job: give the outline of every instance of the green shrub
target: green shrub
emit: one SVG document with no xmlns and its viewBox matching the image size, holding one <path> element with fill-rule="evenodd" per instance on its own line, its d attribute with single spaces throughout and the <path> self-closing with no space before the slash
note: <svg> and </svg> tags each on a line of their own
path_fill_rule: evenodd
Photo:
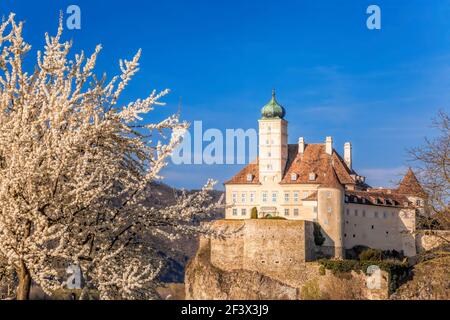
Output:
<svg viewBox="0 0 450 320">
<path fill-rule="evenodd" d="M 256 207 L 253 207 L 251 210 L 251 219 L 258 219 L 258 212 Z"/>
<path fill-rule="evenodd" d="M 359 256 L 359 260 L 362 261 L 376 261 L 378 262 L 383 260 L 383 253 L 381 250 L 369 248 L 360 253 Z"/>
<path fill-rule="evenodd" d="M 403 282 L 409 277 L 411 268 L 407 263 L 396 261 L 376 261 L 364 260 L 360 261 L 356 260 L 335 260 L 323 259 L 318 261 L 323 268 L 331 271 L 335 275 L 344 274 L 352 271 L 359 272 L 364 272 L 366 275 L 369 267 L 370 266 L 375 265 L 379 267 L 381 270 L 386 271 L 389 275 L 390 280 L 389 283 L 389 290 L 392 294 L 401 284 Z"/>
<path fill-rule="evenodd" d="M 319 286 L 318 280 L 314 279 L 309 281 L 305 283 L 301 290 L 301 299 L 304 300 L 320 300 L 322 299 L 322 295 Z"/>
<path fill-rule="evenodd" d="M 278 216 L 267 215 L 264 219 L 279 220 L 287 220 L 286 218 Z"/>
<path fill-rule="evenodd" d="M 321 232 L 321 228 L 319 224 L 315 223 L 313 224 L 314 228 L 313 233 L 314 237 L 314 241 L 315 245 L 320 246 L 322 246 L 325 241 L 325 237 L 323 236 Z"/>
<path fill-rule="evenodd" d="M 326 275 L 326 270 L 324 266 L 322 264 L 319 268 L 319 274 L 323 276 Z"/>
</svg>

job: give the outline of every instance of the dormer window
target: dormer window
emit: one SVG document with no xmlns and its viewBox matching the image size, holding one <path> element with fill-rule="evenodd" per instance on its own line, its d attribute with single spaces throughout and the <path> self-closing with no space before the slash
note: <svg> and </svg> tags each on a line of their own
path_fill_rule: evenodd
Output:
<svg viewBox="0 0 450 320">
<path fill-rule="evenodd" d="M 347 202 L 349 202 L 349 197 L 347 196 L 345 196 L 345 202 L 349 203 Z"/>
<path fill-rule="evenodd" d="M 292 173 L 291 176 L 291 181 L 296 181 L 298 177 L 296 173 Z"/>
<path fill-rule="evenodd" d="M 316 174 L 314 172 L 310 172 L 312 173 L 309 173 L 309 181 L 315 181 L 316 179 Z"/>
<path fill-rule="evenodd" d="M 253 175 L 251 174 L 247 174 L 247 182 L 251 182 L 253 179 Z"/>
</svg>

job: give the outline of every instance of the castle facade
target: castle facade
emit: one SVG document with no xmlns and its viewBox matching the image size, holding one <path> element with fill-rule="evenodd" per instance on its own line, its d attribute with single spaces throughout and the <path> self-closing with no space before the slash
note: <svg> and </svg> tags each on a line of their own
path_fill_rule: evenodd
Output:
<svg viewBox="0 0 450 320">
<path fill-rule="evenodd" d="M 285 119 L 286 114 L 285 109 L 277 102 L 274 91 L 271 100 L 262 110 L 262 116 L 259 122 L 259 153 L 257 159 L 245 167 L 231 179 L 225 183 L 227 205 L 225 219 L 254 219 L 256 209 L 258 218 L 272 218 L 281 217 L 288 220 L 302 220 L 314 222 L 319 228 L 324 240 L 320 247 L 331 256 L 341 258 L 345 256 L 345 249 L 362 246 L 384 250 L 395 250 L 409 256 L 414 256 L 416 252 L 414 232 L 416 227 L 416 216 L 423 208 L 426 195 L 413 172 L 409 170 L 397 188 L 372 189 L 366 182 L 365 178 L 357 173 L 352 164 L 352 143 L 345 143 L 342 157 L 334 147 L 332 137 L 326 137 L 323 143 L 309 143 L 305 138 L 300 137 L 297 144 L 288 144 L 288 123 Z"/>
</svg>

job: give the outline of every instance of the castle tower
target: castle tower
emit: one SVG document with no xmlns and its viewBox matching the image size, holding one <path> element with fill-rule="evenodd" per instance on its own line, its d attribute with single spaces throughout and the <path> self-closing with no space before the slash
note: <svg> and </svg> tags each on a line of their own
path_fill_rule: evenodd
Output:
<svg viewBox="0 0 450 320">
<path fill-rule="evenodd" d="M 323 245 L 327 252 L 327 254 L 336 258 L 344 258 L 344 221 L 343 217 L 344 211 L 344 189 L 337 176 L 331 163 L 330 163 L 325 174 L 323 181 L 318 189 L 318 222 L 321 226 L 325 237 L 325 241 Z"/>
<path fill-rule="evenodd" d="M 287 128 L 288 122 L 284 120 L 285 114 L 285 109 L 276 101 L 275 90 L 273 90 L 271 101 L 262 108 L 262 117 L 259 121 L 259 175 L 261 183 L 278 183 L 281 181 L 286 165 L 288 154 L 288 137 Z"/>
</svg>

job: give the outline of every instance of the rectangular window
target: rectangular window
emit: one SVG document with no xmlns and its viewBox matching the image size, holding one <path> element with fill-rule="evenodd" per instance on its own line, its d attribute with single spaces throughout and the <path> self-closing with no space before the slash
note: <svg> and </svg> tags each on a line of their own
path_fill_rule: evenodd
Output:
<svg viewBox="0 0 450 320">
<path fill-rule="evenodd" d="M 289 193 L 284 193 L 284 200 L 287 204 L 289 201 Z"/>
<path fill-rule="evenodd" d="M 277 192 L 273 192 L 272 195 L 272 202 L 275 203 L 277 202 Z"/>
<path fill-rule="evenodd" d="M 233 216 L 237 216 L 238 212 L 238 210 L 237 209 L 233 209 L 232 212 Z"/>
<path fill-rule="evenodd" d="M 304 191 L 303 194 L 303 199 L 307 198 L 309 196 L 309 192 L 308 191 Z"/>
<path fill-rule="evenodd" d="M 295 209 L 294 210 L 294 216 L 299 216 L 299 209 L 297 208 Z"/>
<path fill-rule="evenodd" d="M 295 191 L 297 192 L 294 192 L 293 196 L 294 200 L 294 202 L 298 202 L 299 198 L 299 192 Z"/>
<path fill-rule="evenodd" d="M 263 192 L 262 195 L 262 202 L 265 203 L 267 202 L 267 192 Z"/>
<path fill-rule="evenodd" d="M 284 209 L 284 214 L 285 216 L 289 216 L 289 209 Z"/>
<path fill-rule="evenodd" d="M 331 198 L 332 194 L 331 191 L 328 191 L 327 194 L 327 198 Z"/>
<path fill-rule="evenodd" d="M 348 217 L 350 214 L 350 209 L 346 209 L 346 213 Z"/>
<path fill-rule="evenodd" d="M 354 212 L 355 216 L 356 218 L 358 215 L 358 211 L 356 208 Z"/>
<path fill-rule="evenodd" d="M 378 218 L 378 212 L 374 212 L 374 217 L 377 218 Z"/>
<path fill-rule="evenodd" d="M 328 206 L 327 211 L 330 215 L 332 213 L 332 209 L 333 208 L 329 207 Z"/>
<path fill-rule="evenodd" d="M 252 192 L 250 194 L 250 203 L 253 203 L 254 201 L 255 194 L 256 193 Z"/>
<path fill-rule="evenodd" d="M 246 216 L 246 209 L 241 209 L 241 214 L 242 216 Z"/>
<path fill-rule="evenodd" d="M 364 209 L 362 212 L 362 216 L 365 217 L 366 217 L 366 212 Z"/>
<path fill-rule="evenodd" d="M 244 203 L 246 202 L 246 192 L 242 192 L 241 195 L 241 202 Z"/>
<path fill-rule="evenodd" d="M 237 202 L 237 192 L 233 192 L 232 195 L 232 202 L 235 203 Z"/>
<path fill-rule="evenodd" d="M 316 213 L 317 213 L 317 206 L 314 206 L 313 208 L 313 212 Z"/>
<path fill-rule="evenodd" d="M 385 218 L 386 220 L 387 216 L 387 212 L 383 212 L 383 218 Z"/>
</svg>

